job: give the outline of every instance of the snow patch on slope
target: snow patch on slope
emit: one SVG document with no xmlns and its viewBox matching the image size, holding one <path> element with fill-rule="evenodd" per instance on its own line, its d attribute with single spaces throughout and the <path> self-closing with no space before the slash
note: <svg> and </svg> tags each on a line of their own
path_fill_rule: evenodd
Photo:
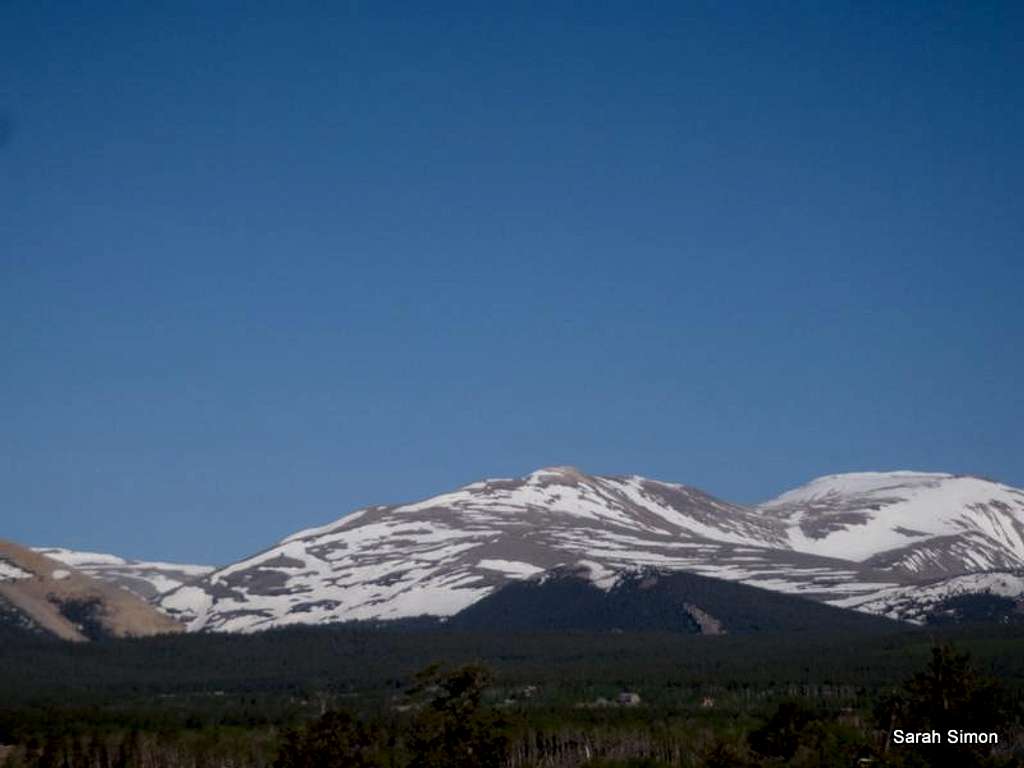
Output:
<svg viewBox="0 0 1024 768">
<path fill-rule="evenodd" d="M 0 582 L 11 582 L 34 577 L 34 574 L 23 569 L 6 560 L 0 559 Z"/>
<path fill-rule="evenodd" d="M 516 561 L 497 559 L 490 559 L 484 558 L 477 563 L 478 567 L 488 570 L 496 571 L 506 575 L 521 578 L 527 578 L 543 571 L 540 567 L 521 561 Z"/>
<path fill-rule="evenodd" d="M 34 547 L 34 551 L 92 577 L 125 589 L 147 600 L 153 601 L 161 595 L 201 578 L 214 570 L 209 566 L 151 561 L 140 561 L 123 558 L 112 554 L 74 550 L 55 547 Z"/>
<path fill-rule="evenodd" d="M 1024 598 L 1024 574 L 1008 572 L 986 572 L 959 576 L 924 585 L 899 586 L 883 589 L 867 598 L 857 597 L 829 601 L 833 606 L 854 609 L 864 612 L 918 624 L 923 624 L 932 610 L 939 604 L 950 598 L 970 594 L 988 594 L 1016 599 Z"/>
</svg>

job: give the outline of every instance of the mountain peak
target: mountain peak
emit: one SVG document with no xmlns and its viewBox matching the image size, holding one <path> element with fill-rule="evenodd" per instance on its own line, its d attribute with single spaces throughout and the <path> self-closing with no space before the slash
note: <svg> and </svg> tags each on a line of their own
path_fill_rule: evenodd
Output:
<svg viewBox="0 0 1024 768">
<path fill-rule="evenodd" d="M 532 472 L 524 478 L 527 482 L 536 483 L 542 483 L 550 480 L 577 482 L 588 477 L 586 474 L 576 467 L 567 465 L 557 465 L 555 466 L 543 467 Z"/>
<path fill-rule="evenodd" d="M 852 473 L 826 476 L 783 494 L 758 508 L 768 517 L 784 524 L 789 532 L 789 544 L 798 551 L 868 563 L 888 569 L 909 571 L 920 577 L 937 577 L 977 570 L 1019 568 L 1024 562 L 1024 493 L 1004 485 L 970 475 L 902 471 L 888 472 Z"/>
</svg>

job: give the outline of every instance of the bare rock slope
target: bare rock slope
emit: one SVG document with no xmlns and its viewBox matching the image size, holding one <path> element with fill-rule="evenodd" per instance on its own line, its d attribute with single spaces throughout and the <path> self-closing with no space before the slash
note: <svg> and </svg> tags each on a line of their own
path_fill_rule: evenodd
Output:
<svg viewBox="0 0 1024 768">
<path fill-rule="evenodd" d="M 30 549 L 5 540 L 0 540 L 0 617 L 7 623 L 74 641 L 84 641 L 101 637 L 133 637 L 184 631 L 184 627 L 136 595 L 110 584 L 100 581 Z"/>
</svg>

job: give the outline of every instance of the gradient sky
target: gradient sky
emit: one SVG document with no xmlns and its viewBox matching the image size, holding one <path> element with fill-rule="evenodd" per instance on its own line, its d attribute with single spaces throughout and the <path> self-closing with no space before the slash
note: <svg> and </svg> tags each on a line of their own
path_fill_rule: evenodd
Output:
<svg viewBox="0 0 1024 768">
<path fill-rule="evenodd" d="M 42 3 L 3 2 L 0 22 L 0 537 L 153 558 L 224 563 L 363 505 L 416 499 L 485 477 L 520 475 L 543 465 L 572 464 L 594 473 L 635 473 L 691 484 L 735 501 L 758 501 L 824 473 L 903 468 L 978 473 L 1024 487 L 1024 5 L 965 3 L 493 3 Z"/>
</svg>

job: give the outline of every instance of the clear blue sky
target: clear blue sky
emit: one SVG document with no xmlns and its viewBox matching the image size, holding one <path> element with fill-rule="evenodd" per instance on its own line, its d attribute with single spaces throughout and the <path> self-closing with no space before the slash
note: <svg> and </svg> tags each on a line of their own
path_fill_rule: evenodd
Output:
<svg viewBox="0 0 1024 768">
<path fill-rule="evenodd" d="M 826 472 L 906 468 L 979 473 L 1024 487 L 1024 8 L 1018 3 L 511 3 L 91 3 L 16 2 L 0 11 L 0 537 L 144 556 L 224 563 L 363 505 L 417 499 L 482 477 L 518 475 L 548 464 L 573 464 L 595 473 L 635 473 L 692 484 L 734 501 L 757 501 Z"/>
</svg>

